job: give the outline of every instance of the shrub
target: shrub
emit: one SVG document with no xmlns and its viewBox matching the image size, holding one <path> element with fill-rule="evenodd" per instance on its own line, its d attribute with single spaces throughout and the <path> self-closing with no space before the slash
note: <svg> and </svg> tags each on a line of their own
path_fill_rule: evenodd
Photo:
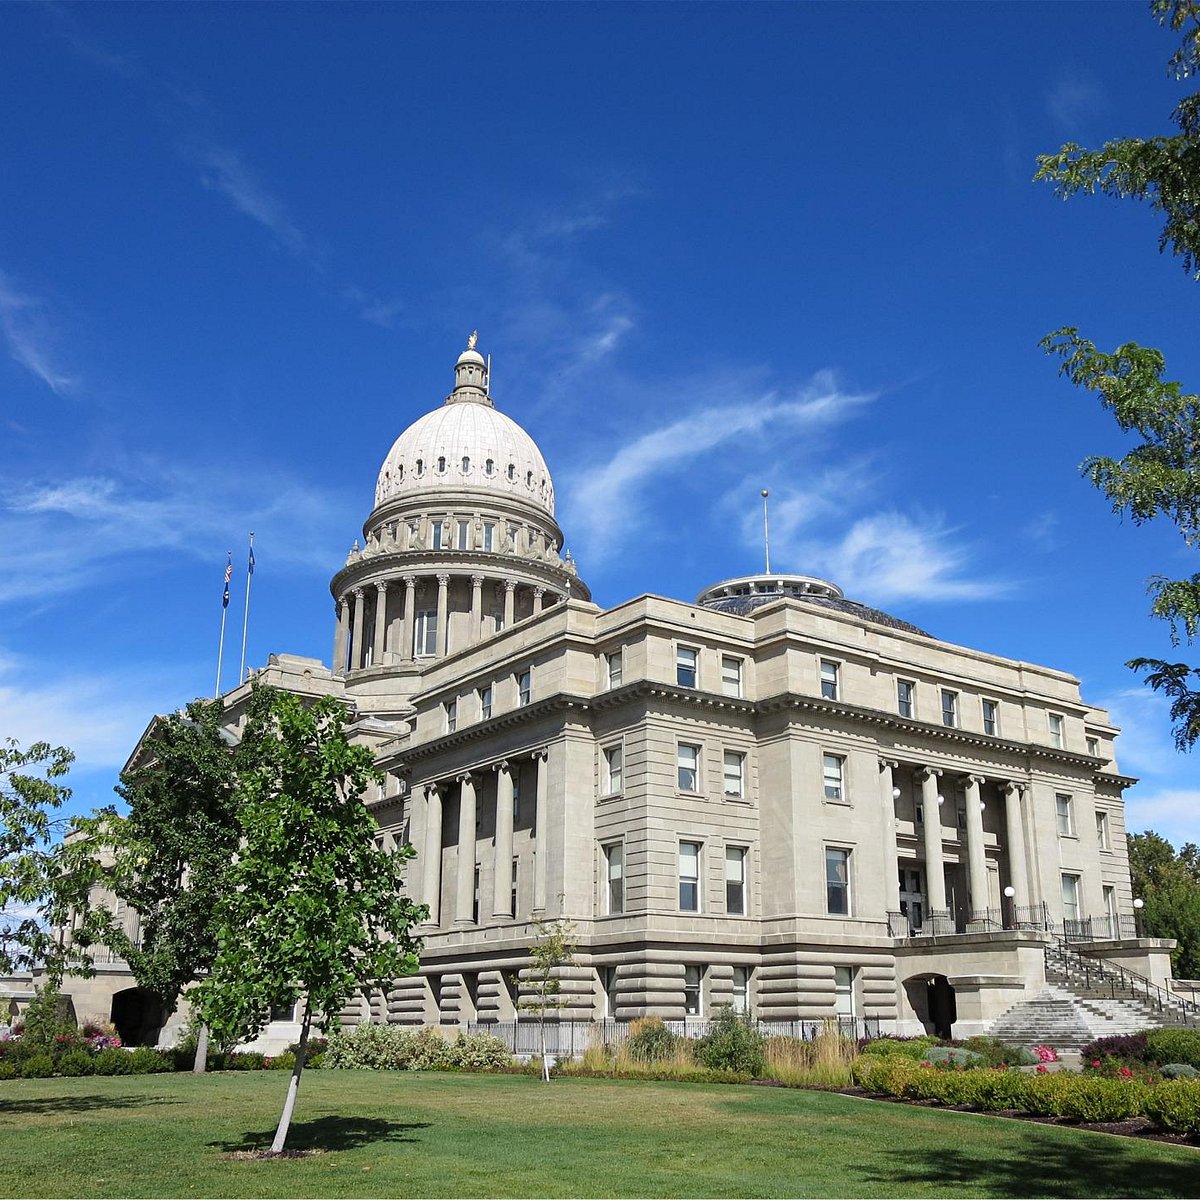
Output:
<svg viewBox="0 0 1200 1200">
<path fill-rule="evenodd" d="M 110 1048 L 100 1051 L 94 1058 L 95 1075 L 126 1075 L 132 1073 L 132 1056 L 123 1050 L 114 1048 Z"/>
<path fill-rule="evenodd" d="M 926 1051 L 937 1043 L 937 1039 L 927 1035 L 923 1035 L 915 1038 L 907 1039 L 889 1037 L 867 1040 L 860 1047 L 860 1054 L 869 1055 L 900 1055 L 918 1061 L 926 1060 Z"/>
<path fill-rule="evenodd" d="M 928 1048 L 924 1060 L 934 1065 L 946 1065 L 971 1067 L 986 1065 L 986 1060 L 983 1055 L 974 1051 L 963 1047 L 947 1046 L 936 1046 Z"/>
<path fill-rule="evenodd" d="M 1150 1031 L 1145 1036 L 1147 1047 L 1147 1060 L 1157 1064 L 1174 1063 L 1183 1063 L 1200 1069 L 1200 1030 L 1176 1028 L 1162 1028 Z"/>
<path fill-rule="evenodd" d="M 1097 1039 L 1081 1048 L 1082 1060 L 1086 1063 L 1107 1058 L 1144 1062 L 1148 1061 L 1148 1052 L 1147 1035 L 1143 1033 L 1126 1035 L 1116 1035 Z"/>
<path fill-rule="evenodd" d="M 161 1073 L 173 1070 L 173 1061 L 165 1054 L 153 1048 L 147 1047 L 137 1047 L 128 1056 L 131 1063 L 131 1073 L 136 1074 Z"/>
<path fill-rule="evenodd" d="M 448 1065 L 461 1070 L 493 1070 L 507 1067 L 512 1064 L 512 1055 L 506 1042 L 495 1035 L 482 1032 L 473 1034 L 460 1033 L 454 1042 L 447 1046 Z"/>
<path fill-rule="evenodd" d="M 23 1012 L 24 1026 L 22 1040 L 39 1051 L 52 1052 L 56 1035 L 75 1035 L 74 1023 L 66 1014 L 66 1002 L 55 988 L 47 985 L 38 990 Z"/>
<path fill-rule="evenodd" d="M 1079 1079 L 1067 1073 L 1057 1072 L 1025 1076 L 1024 1094 L 1021 1107 L 1034 1115 L 1056 1117 L 1066 1116 L 1067 1093 Z"/>
<path fill-rule="evenodd" d="M 242 1052 L 225 1055 L 225 1069 L 233 1071 L 254 1071 L 263 1069 L 264 1055 L 257 1052 Z"/>
<path fill-rule="evenodd" d="M 1167 1063 L 1160 1068 L 1160 1072 L 1164 1079 L 1189 1079 L 1200 1078 L 1200 1072 L 1194 1067 L 1186 1063 Z"/>
<path fill-rule="evenodd" d="M 696 1043 L 694 1054 L 697 1061 L 712 1070 L 726 1070 L 755 1077 L 762 1075 L 764 1064 L 763 1038 L 747 1016 L 738 1013 L 731 1007 L 723 1007 L 718 1012 L 709 1032 Z"/>
<path fill-rule="evenodd" d="M 76 1077 L 94 1074 L 94 1065 L 93 1056 L 87 1051 L 80 1049 L 76 1049 L 65 1053 L 57 1062 L 57 1074 L 68 1077 Z"/>
<path fill-rule="evenodd" d="M 16 1065 L 10 1061 L 0 1061 L 0 1081 L 4 1081 L 17 1078 L 20 1073 Z"/>
<path fill-rule="evenodd" d="M 975 1104 L 987 1111 L 996 1111 L 1025 1108 L 1026 1082 L 1030 1076 L 1015 1070 L 993 1069 L 968 1073 L 976 1080 Z"/>
<path fill-rule="evenodd" d="M 1187 1080 L 1177 1080 L 1162 1083 L 1147 1090 L 1144 1100 L 1143 1111 L 1162 1129 L 1169 1132 L 1195 1135 L 1200 1132 L 1200 1083 Z"/>
<path fill-rule="evenodd" d="M 679 1039 L 667 1029 L 660 1018 L 645 1018 L 634 1022 L 626 1046 L 629 1056 L 637 1061 L 648 1063 L 663 1061 L 674 1056 Z"/>
<path fill-rule="evenodd" d="M 1015 1066 L 1034 1065 L 1039 1061 L 1039 1057 L 1025 1047 L 1008 1044 L 998 1039 L 984 1036 L 976 1036 L 959 1044 L 964 1049 L 979 1055 L 987 1066 Z"/>
<path fill-rule="evenodd" d="M 862 1055 L 856 1060 L 851 1069 L 852 1079 L 866 1091 L 898 1097 L 903 1096 L 910 1080 L 917 1074 L 923 1071 L 928 1074 L 933 1074 L 906 1055 Z"/>
<path fill-rule="evenodd" d="M 306 1065 L 313 1065 L 313 1059 L 326 1053 L 329 1043 L 329 1037 L 311 1037 L 308 1042 L 306 1060 Z M 289 1044 L 285 1052 L 295 1056 L 299 1050 L 299 1042 Z"/>
<path fill-rule="evenodd" d="M 1143 1110 L 1148 1086 L 1140 1081 L 1075 1076 L 1070 1078 L 1071 1086 L 1065 1090 L 1061 1099 L 1061 1116 L 1088 1122 L 1101 1122 L 1120 1121 L 1140 1114 Z"/>
<path fill-rule="evenodd" d="M 20 1068 L 21 1077 L 29 1079 L 48 1078 L 54 1074 L 55 1067 L 52 1057 L 47 1053 L 38 1053 L 25 1060 Z"/>
</svg>

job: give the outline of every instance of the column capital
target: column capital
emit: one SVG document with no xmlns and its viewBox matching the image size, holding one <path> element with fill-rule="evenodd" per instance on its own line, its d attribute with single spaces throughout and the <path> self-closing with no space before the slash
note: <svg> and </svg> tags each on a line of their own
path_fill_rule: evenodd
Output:
<svg viewBox="0 0 1200 1200">
<path fill-rule="evenodd" d="M 510 593 L 515 592 L 517 585 L 516 581 L 509 579 L 503 580 L 503 587 L 506 593 Z"/>
<path fill-rule="evenodd" d="M 436 577 L 439 587 L 445 587 L 449 585 L 450 575 L 445 573 L 439 573 Z"/>
<path fill-rule="evenodd" d="M 987 777 L 972 773 L 966 773 L 960 776 L 960 781 L 967 787 L 973 786 L 978 787 L 987 782 Z"/>
<path fill-rule="evenodd" d="M 1025 785 L 1013 780 L 1002 780 L 998 782 L 999 791 L 1007 796 L 1015 793 L 1019 798 L 1025 790 Z"/>
<path fill-rule="evenodd" d="M 416 577 L 411 574 L 407 574 L 402 577 L 403 582 L 407 588 L 415 590 L 416 586 Z"/>
<path fill-rule="evenodd" d="M 535 600 L 540 601 L 546 591 L 546 587 L 538 586 L 533 589 Z"/>
<path fill-rule="evenodd" d="M 476 774 L 472 771 L 466 771 L 458 774 L 454 777 L 455 781 L 461 784 L 470 783 L 474 786 L 476 781 Z"/>
<path fill-rule="evenodd" d="M 942 775 L 942 769 L 928 766 L 919 766 L 914 769 L 914 778 L 923 783 L 927 780 L 932 779 L 936 779 Z"/>
<path fill-rule="evenodd" d="M 881 756 L 878 760 L 878 769 L 882 772 L 885 770 L 896 770 L 899 766 L 898 760 L 888 758 Z"/>
<path fill-rule="evenodd" d="M 376 591 L 380 594 L 384 594 L 387 590 L 389 585 L 387 581 L 376 581 L 375 584 Z"/>
<path fill-rule="evenodd" d="M 493 764 L 491 769 L 498 774 L 502 772 L 509 773 L 511 774 L 511 765 L 507 759 L 503 759 Z"/>
<path fill-rule="evenodd" d="M 531 753 L 531 758 L 535 760 L 539 759 L 544 760 L 548 760 L 549 746 L 542 746 L 534 749 Z"/>
<path fill-rule="evenodd" d="M 361 599 L 364 594 L 364 588 L 361 586 L 356 586 L 349 590 L 355 599 L 356 600 Z"/>
<path fill-rule="evenodd" d="M 469 577 L 473 588 L 481 588 L 485 580 L 485 576 L 478 574 L 474 574 Z"/>
<path fill-rule="evenodd" d="M 432 781 L 426 783 L 423 789 L 427 798 L 434 797 L 440 798 L 445 794 L 447 784 L 443 781 Z"/>
</svg>

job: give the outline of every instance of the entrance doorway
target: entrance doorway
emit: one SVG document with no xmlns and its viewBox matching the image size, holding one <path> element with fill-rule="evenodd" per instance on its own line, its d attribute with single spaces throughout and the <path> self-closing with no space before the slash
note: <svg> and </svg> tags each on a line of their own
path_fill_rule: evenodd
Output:
<svg viewBox="0 0 1200 1200">
<path fill-rule="evenodd" d="M 907 919 L 910 935 L 918 933 L 922 927 L 927 903 L 923 883 L 923 872 L 918 868 L 899 867 L 899 901 L 901 914 Z"/>
</svg>

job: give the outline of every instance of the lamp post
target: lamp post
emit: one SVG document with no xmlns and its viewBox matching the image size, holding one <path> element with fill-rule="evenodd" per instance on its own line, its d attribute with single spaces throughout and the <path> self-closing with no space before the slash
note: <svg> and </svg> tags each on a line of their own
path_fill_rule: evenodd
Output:
<svg viewBox="0 0 1200 1200">
<path fill-rule="evenodd" d="M 1140 939 L 1143 935 L 1142 928 L 1142 911 L 1144 907 L 1144 901 L 1141 897 L 1133 899 L 1133 904 L 1135 919 L 1135 936 Z"/>
<path fill-rule="evenodd" d="M 1003 895 L 1006 902 L 1007 916 L 1005 920 L 1005 928 L 1015 928 L 1016 924 L 1015 915 L 1015 888 L 1009 884 L 1003 890 Z"/>
</svg>

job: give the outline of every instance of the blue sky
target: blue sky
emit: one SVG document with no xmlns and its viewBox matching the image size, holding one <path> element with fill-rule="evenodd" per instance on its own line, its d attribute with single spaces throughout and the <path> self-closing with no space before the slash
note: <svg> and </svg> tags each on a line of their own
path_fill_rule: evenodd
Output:
<svg viewBox="0 0 1200 1200">
<path fill-rule="evenodd" d="M 12 5 L 0 9 L 0 733 L 72 745 L 77 806 L 106 802 L 117 771 L 150 716 L 212 691 L 225 552 L 236 555 L 226 684 L 235 679 L 247 530 L 259 547 L 247 661 L 281 650 L 329 658 L 333 614 L 327 584 L 369 511 L 380 462 L 402 428 L 444 398 L 466 333 L 478 327 L 498 404 L 537 439 L 556 477 L 560 523 L 598 602 L 608 605 L 647 591 L 684 598 L 761 562 L 759 488 L 772 490 L 773 566 L 823 576 L 951 641 L 1069 670 L 1123 727 L 1120 766 L 1144 781 L 1127 795 L 1130 826 L 1196 840 L 1197 760 L 1173 752 L 1165 709 L 1122 666 L 1134 654 L 1171 654 L 1165 630 L 1147 617 L 1146 578 L 1196 569 L 1171 529 L 1120 524 L 1076 470 L 1085 455 L 1123 449 L 1112 420 L 1060 379 L 1037 338 L 1070 322 L 1107 347 L 1132 339 L 1162 347 L 1173 377 L 1200 383 L 1196 284 L 1156 249 L 1158 225 L 1144 209 L 1103 199 L 1061 201 L 1032 179 L 1037 153 L 1125 134 L 1168 133 L 1182 87 L 1165 74 L 1174 43 L 1140 3 L 857 5 Z"/>
</svg>

